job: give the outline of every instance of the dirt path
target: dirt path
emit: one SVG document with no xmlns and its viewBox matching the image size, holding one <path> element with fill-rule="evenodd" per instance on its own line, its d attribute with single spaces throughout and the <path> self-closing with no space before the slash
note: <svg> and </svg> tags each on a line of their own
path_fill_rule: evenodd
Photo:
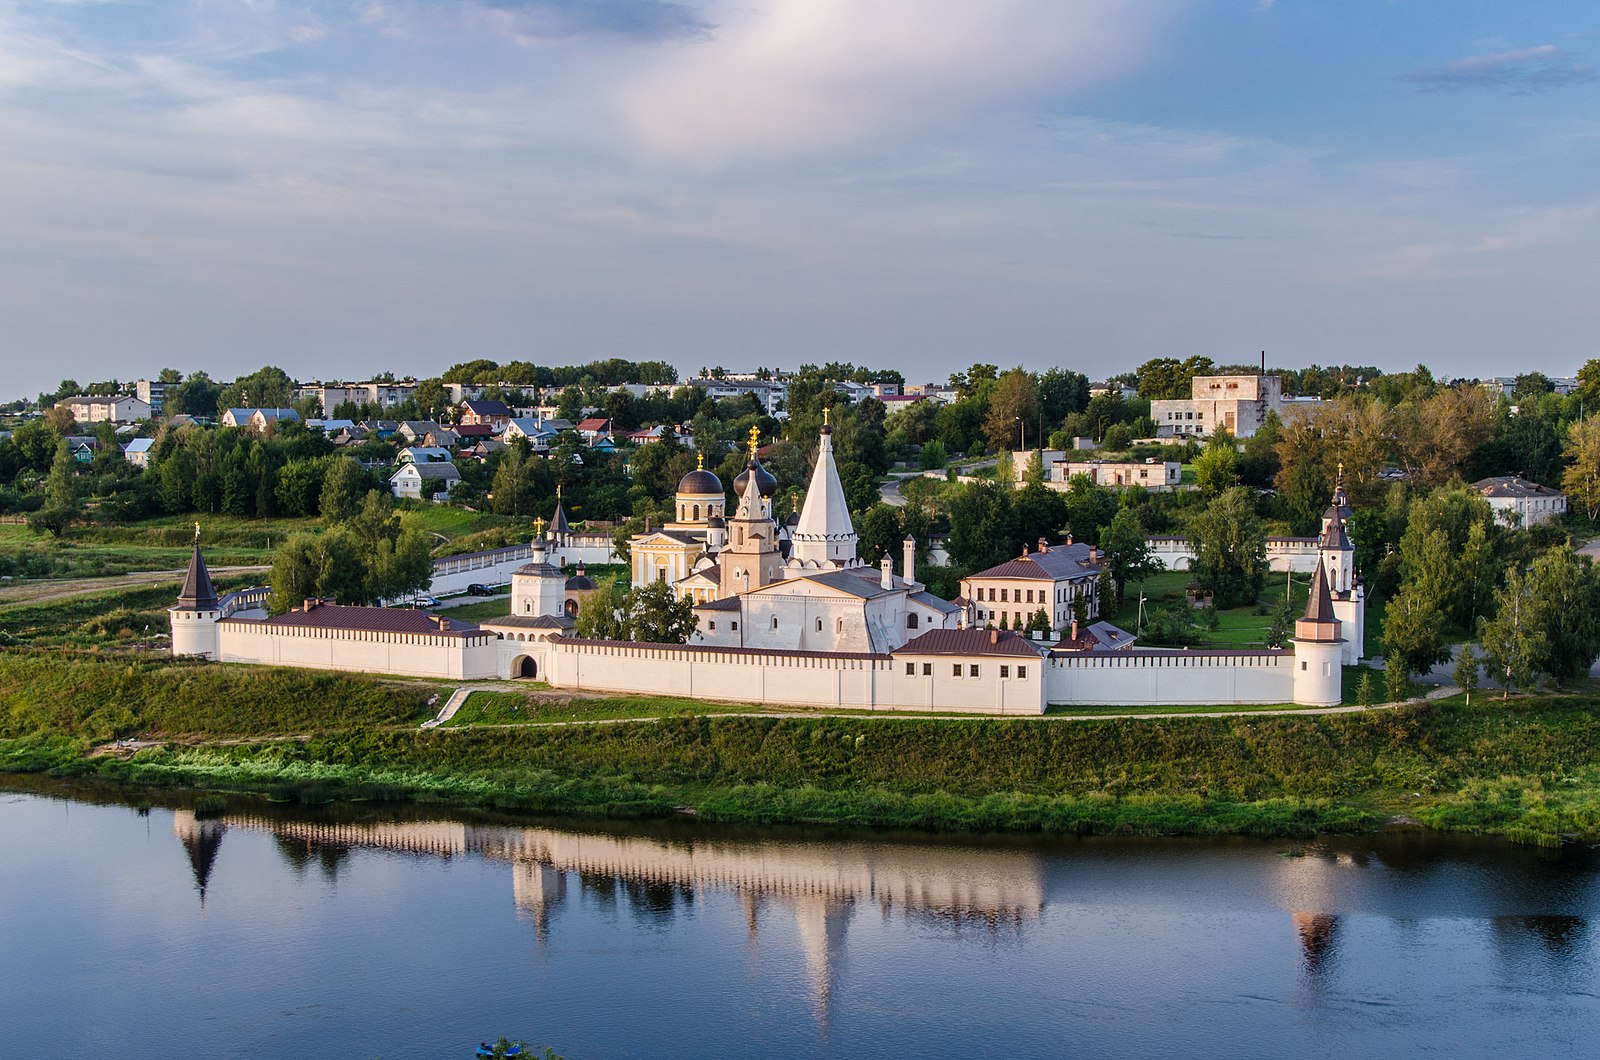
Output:
<svg viewBox="0 0 1600 1060">
<path fill-rule="evenodd" d="M 0 605 L 45 602 L 119 589 L 150 588 L 180 584 L 186 573 L 186 569 L 150 571 L 86 578 L 44 579 L 0 588 Z M 213 577 L 266 572 L 272 568 L 266 565 L 210 567 Z"/>
</svg>

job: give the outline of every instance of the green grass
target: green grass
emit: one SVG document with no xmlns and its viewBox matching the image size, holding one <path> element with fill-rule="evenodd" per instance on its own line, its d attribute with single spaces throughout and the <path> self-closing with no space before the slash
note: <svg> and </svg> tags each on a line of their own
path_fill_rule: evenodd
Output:
<svg viewBox="0 0 1600 1060">
<path fill-rule="evenodd" d="M 1217 611 L 1218 628 L 1213 630 L 1201 627 L 1202 647 L 1230 648 L 1263 647 L 1272 621 L 1271 611 L 1284 599 L 1285 579 L 1282 573 L 1268 575 L 1258 604 Z M 1186 603 L 1186 588 L 1194 582 L 1193 571 L 1167 571 L 1128 587 L 1124 604 L 1111 618 L 1112 623 L 1132 632 L 1137 626 L 1139 593 L 1146 595 L 1146 613 L 1158 608 Z M 1294 575 L 1293 605 L 1299 613 L 1304 608 L 1309 592 L 1306 575 Z"/>
<path fill-rule="evenodd" d="M 1416 704 L 1385 711 L 1248 718 L 1215 714 L 1075 722 L 979 718 L 729 716 L 708 711 L 738 707 L 638 697 L 533 704 L 525 692 L 478 692 L 461 724 L 425 732 L 415 728 L 441 686 L 349 675 L 213 665 L 133 663 L 83 653 L 0 652 L 0 770 L 99 776 L 122 781 L 313 798 L 402 797 L 516 809 L 648 816 L 687 806 L 713 819 L 1057 831 L 1290 835 L 1378 826 L 1397 814 L 1438 828 L 1503 834 L 1529 843 L 1600 839 L 1600 701 L 1590 694 Z M 82 756 L 91 743 L 137 734 L 180 738 L 127 759 Z M 497 719 L 558 720 L 562 712 L 592 718 L 684 710 L 683 714 L 619 725 L 509 724 Z M 225 744 L 228 736 L 266 738 Z"/>
<path fill-rule="evenodd" d="M 510 600 L 502 598 L 482 600 L 470 603 L 438 608 L 439 612 L 453 619 L 470 622 L 480 622 L 496 618 L 505 618 L 509 613 Z"/>
<path fill-rule="evenodd" d="M 54 600 L 0 605 L 0 644 L 104 646 L 141 643 L 148 627 L 150 635 L 168 632 L 170 623 L 166 609 L 175 603 L 177 580 L 171 585 L 147 588 L 117 589 Z M 219 578 L 214 582 L 219 593 L 253 584 L 256 578 Z"/>
<path fill-rule="evenodd" d="M 622 696 L 592 698 L 586 697 L 545 696 L 520 692 L 492 691 L 474 691 L 445 726 L 456 728 L 489 725 L 546 724 L 554 722 L 655 719 L 666 717 L 739 713 L 760 713 L 776 710 L 757 704 L 714 701 L 674 697 Z"/>
</svg>

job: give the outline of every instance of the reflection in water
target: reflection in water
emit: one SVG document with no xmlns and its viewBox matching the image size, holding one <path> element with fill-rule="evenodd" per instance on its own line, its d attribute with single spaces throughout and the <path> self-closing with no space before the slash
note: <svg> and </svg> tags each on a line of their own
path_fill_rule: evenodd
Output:
<svg viewBox="0 0 1600 1060">
<path fill-rule="evenodd" d="M 1309 976 L 1315 977 L 1326 971 L 1336 950 L 1339 916 L 1331 914 L 1297 911 L 1291 914 L 1299 937 L 1305 970 Z"/>
<path fill-rule="evenodd" d="M 700 888 L 736 891 L 745 903 L 751 944 L 759 938 L 765 907 L 781 907 L 794 922 L 814 1005 L 823 1019 L 835 987 L 848 927 L 858 908 L 875 906 L 885 918 L 893 912 L 955 924 L 976 923 L 987 930 L 1037 919 L 1044 907 L 1043 860 L 1032 852 L 874 843 L 805 843 L 770 841 L 677 840 L 472 824 L 452 821 L 343 823 L 232 815 L 216 821 L 198 821 L 180 810 L 173 825 L 186 847 L 205 842 L 207 876 L 223 831 L 230 827 L 271 832 L 282 855 L 299 872 L 315 858 L 331 878 L 353 848 L 368 848 L 447 858 L 470 854 L 511 864 L 512 900 L 517 911 L 531 921 L 540 944 L 548 940 L 552 921 L 567 899 L 570 875 L 583 895 L 610 906 L 621 899 L 637 922 L 663 925 L 692 908 Z"/>
<path fill-rule="evenodd" d="M 223 821 L 215 818 L 198 819 L 191 810 L 178 810 L 174 812 L 173 824 L 174 832 L 187 853 L 201 905 L 205 902 L 206 892 L 227 826 Z"/>
</svg>

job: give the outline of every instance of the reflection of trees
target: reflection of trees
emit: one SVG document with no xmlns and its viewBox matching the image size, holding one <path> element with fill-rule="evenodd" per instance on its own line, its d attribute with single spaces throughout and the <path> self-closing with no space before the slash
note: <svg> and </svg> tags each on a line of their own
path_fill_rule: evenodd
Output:
<svg viewBox="0 0 1600 1060">
<path fill-rule="evenodd" d="M 1559 965 L 1574 961 L 1582 956 L 1588 926 L 1586 918 L 1573 915 L 1545 915 L 1504 916 L 1493 918 L 1493 933 L 1502 956 L 1513 961 L 1529 942 L 1537 944 L 1547 962 Z"/>
</svg>

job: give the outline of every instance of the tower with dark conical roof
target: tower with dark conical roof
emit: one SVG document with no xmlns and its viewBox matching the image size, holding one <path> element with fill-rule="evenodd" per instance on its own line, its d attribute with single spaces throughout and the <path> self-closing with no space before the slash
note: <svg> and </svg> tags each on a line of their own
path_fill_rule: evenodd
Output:
<svg viewBox="0 0 1600 1060">
<path fill-rule="evenodd" d="M 173 655 L 216 659 L 218 651 L 218 634 L 217 623 L 222 617 L 217 596 L 200 548 L 200 528 L 197 522 L 191 557 L 176 604 L 169 609 Z"/>
<path fill-rule="evenodd" d="M 1324 568 L 1319 564 L 1314 573 L 1310 596 L 1304 616 L 1296 621 L 1293 654 L 1293 701 L 1299 705 L 1328 706 L 1339 704 L 1342 697 L 1342 650 L 1341 623 L 1334 611 L 1334 604 Z"/>
</svg>

